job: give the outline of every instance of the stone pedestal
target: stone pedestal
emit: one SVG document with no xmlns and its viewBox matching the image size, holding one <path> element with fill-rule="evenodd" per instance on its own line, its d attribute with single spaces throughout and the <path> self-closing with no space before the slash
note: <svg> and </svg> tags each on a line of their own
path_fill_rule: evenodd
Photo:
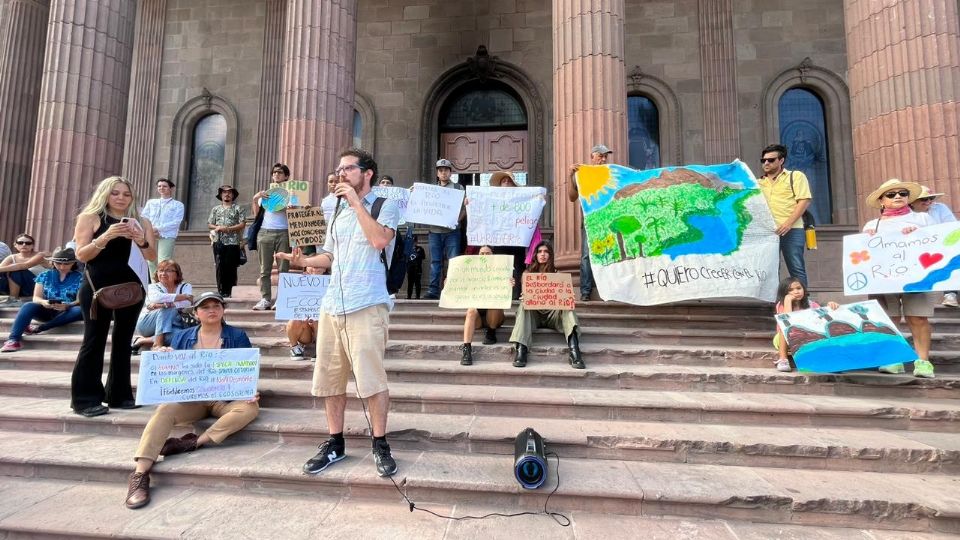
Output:
<svg viewBox="0 0 960 540">
<path fill-rule="evenodd" d="M 292 179 L 313 181 L 312 200 L 317 205 L 326 193 L 326 175 L 336 167 L 338 154 L 349 146 L 352 138 L 355 85 L 356 53 L 356 0 L 289 0 L 287 4 L 279 145 L 277 160 L 289 165 Z"/>
<path fill-rule="evenodd" d="M 569 202 L 567 173 L 571 164 L 588 162 L 591 146 L 604 143 L 615 152 L 610 156 L 610 163 L 628 163 L 625 67 L 623 53 L 623 28 L 624 4 L 622 0 L 553 0 L 553 44 L 554 168 L 555 252 L 558 269 L 569 270 L 579 269 L 581 211 L 578 203 Z"/>
<path fill-rule="evenodd" d="M 0 5 L 0 200 L 8 202 L 0 214 L 0 241 L 11 243 L 16 235 L 23 231 L 26 215 L 26 206 L 22 203 L 28 198 L 37 121 L 37 108 L 40 97 L 44 44 L 47 31 L 48 2 L 33 0 L 10 0 Z"/>
<path fill-rule="evenodd" d="M 857 191 L 859 200 L 890 177 L 913 181 L 929 186 L 933 191 L 946 193 L 945 202 L 960 211 L 960 32 L 957 2 L 937 0 L 844 0 Z M 859 215 L 861 223 L 876 216 L 861 201 Z"/>
<path fill-rule="evenodd" d="M 121 172 L 128 91 L 137 3 L 129 0 L 52 0 L 50 9 L 37 132 L 26 228 L 37 239 L 38 249 L 49 250 L 72 239 L 76 214 L 86 203 L 96 184 L 104 178 Z"/>
</svg>

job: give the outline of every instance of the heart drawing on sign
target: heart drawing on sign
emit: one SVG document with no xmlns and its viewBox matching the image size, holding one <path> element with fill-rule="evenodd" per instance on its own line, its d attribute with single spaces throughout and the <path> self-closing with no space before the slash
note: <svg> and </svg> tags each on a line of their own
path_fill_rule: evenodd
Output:
<svg viewBox="0 0 960 540">
<path fill-rule="evenodd" d="M 924 253 L 919 256 L 919 261 L 925 269 L 937 263 L 943 259 L 943 255 L 940 253 Z"/>
</svg>

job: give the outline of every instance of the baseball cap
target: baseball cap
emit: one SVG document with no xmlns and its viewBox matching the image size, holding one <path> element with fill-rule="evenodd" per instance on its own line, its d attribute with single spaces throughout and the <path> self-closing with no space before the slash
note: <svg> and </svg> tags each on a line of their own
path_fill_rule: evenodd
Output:
<svg viewBox="0 0 960 540">
<path fill-rule="evenodd" d="M 606 145 L 602 144 L 597 144 L 592 148 L 591 153 L 608 154 L 614 152 L 609 149 Z"/>
<path fill-rule="evenodd" d="M 436 163 L 436 168 L 446 167 L 447 168 L 453 169 L 453 165 L 452 162 L 446 159 L 440 158 Z"/>
</svg>

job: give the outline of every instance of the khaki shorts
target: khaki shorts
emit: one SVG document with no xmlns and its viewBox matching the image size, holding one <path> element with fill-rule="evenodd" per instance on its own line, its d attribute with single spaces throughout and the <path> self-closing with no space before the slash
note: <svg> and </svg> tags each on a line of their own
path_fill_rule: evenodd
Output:
<svg viewBox="0 0 960 540">
<path fill-rule="evenodd" d="M 925 292 L 923 293 L 914 293 L 871 295 L 870 298 L 876 298 L 893 322 L 897 322 L 901 315 L 905 316 L 924 317 L 933 317 L 937 298 L 940 293 Z"/>
<path fill-rule="evenodd" d="M 311 394 L 320 398 L 345 394 L 348 378 L 352 370 L 360 398 L 366 398 L 387 390 L 387 377 L 382 363 L 388 339 L 389 316 L 385 305 L 379 304 L 346 315 L 336 316 L 321 313 L 318 323 L 316 346 L 316 360 Z"/>
</svg>

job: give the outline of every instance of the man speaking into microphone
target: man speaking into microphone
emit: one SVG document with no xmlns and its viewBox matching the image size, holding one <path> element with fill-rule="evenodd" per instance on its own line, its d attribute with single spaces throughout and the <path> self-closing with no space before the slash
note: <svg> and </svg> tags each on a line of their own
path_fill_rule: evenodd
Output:
<svg viewBox="0 0 960 540">
<path fill-rule="evenodd" d="M 333 192 L 337 197 L 337 205 L 327 231 L 325 242 L 318 254 L 306 258 L 298 248 L 292 253 L 277 253 L 276 258 L 290 260 L 294 265 L 331 269 L 331 280 L 322 304 L 318 322 L 316 360 L 311 393 L 324 399 L 330 438 L 320 445 L 318 453 L 303 466 L 304 473 L 316 474 L 345 457 L 345 444 L 343 433 L 347 379 L 352 368 L 359 396 L 368 404 L 373 438 L 373 453 L 378 473 L 382 478 L 396 473 L 397 466 L 385 437 L 389 403 L 389 394 L 383 360 L 388 338 L 388 311 L 394 306 L 386 287 L 386 265 L 381 259 L 381 251 L 386 249 L 389 261 L 399 218 L 399 209 L 393 201 L 384 200 L 377 219 L 371 213 L 376 197 L 370 189 L 377 176 L 377 164 L 369 153 L 360 149 L 350 149 L 341 153 L 336 173 L 340 179 Z"/>
</svg>

